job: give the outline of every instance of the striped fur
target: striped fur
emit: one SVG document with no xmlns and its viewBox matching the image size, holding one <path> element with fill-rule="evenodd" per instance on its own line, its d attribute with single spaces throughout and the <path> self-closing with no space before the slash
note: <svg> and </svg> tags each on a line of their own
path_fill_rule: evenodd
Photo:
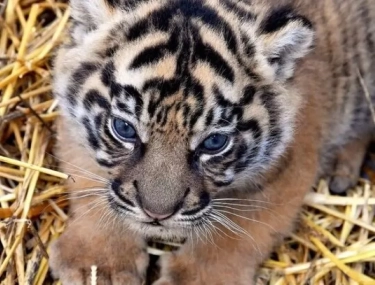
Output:
<svg viewBox="0 0 375 285">
<path fill-rule="evenodd" d="M 62 110 L 59 156 L 66 159 L 63 142 L 80 145 L 71 150 L 86 159 L 90 169 L 108 179 L 105 194 L 109 201 L 110 215 L 126 218 L 120 221 L 145 236 L 184 237 L 199 226 L 213 209 L 212 200 L 218 197 L 231 198 L 267 198 L 283 203 L 296 198 L 295 209 L 279 207 L 276 211 L 287 218 L 277 231 L 281 235 L 287 233 L 297 213 L 304 194 L 311 185 L 311 181 L 323 173 L 330 174 L 331 191 L 340 192 L 352 186 L 357 177 L 364 151 L 374 131 L 369 104 L 375 102 L 375 0 L 329 0 L 323 1 L 291 0 L 71 0 L 73 14 L 70 42 L 59 49 L 55 63 L 54 89 Z M 137 133 L 136 142 L 118 140 L 112 126 L 114 118 L 120 118 L 133 126 Z M 212 134 L 223 134 L 229 137 L 228 143 L 219 153 L 209 153 L 202 150 L 202 142 Z M 172 217 L 163 223 L 162 229 L 149 224 L 147 210 L 162 216 L 173 212 Z M 258 266 L 274 243 L 270 241 L 253 265 Z M 302 183 L 288 174 L 293 168 L 301 172 Z M 270 186 L 275 184 L 285 188 L 276 190 Z M 255 218 L 261 220 L 268 215 L 263 213 Z M 268 231 L 260 240 L 267 239 L 271 235 Z M 266 223 L 274 223 L 273 219 L 265 218 Z M 369 91 L 369 99 L 365 95 L 365 86 Z M 73 162 L 79 158 L 71 156 Z"/>
<path fill-rule="evenodd" d="M 104 23 L 83 24 L 79 22 L 85 14 L 80 12 L 72 32 L 73 36 L 85 28 L 93 30 L 76 39 L 73 45 L 62 49 L 57 64 L 56 91 L 60 98 L 67 117 L 73 117 L 82 131 L 86 133 L 86 142 L 96 153 L 98 163 L 105 167 L 113 167 L 123 164 L 124 159 L 133 154 L 132 150 L 123 145 L 112 136 L 108 126 L 111 115 L 128 119 L 136 128 L 143 144 L 150 145 L 156 140 L 164 140 L 171 143 L 180 142 L 187 145 L 185 151 L 187 156 L 192 156 L 202 139 L 215 132 L 223 132 L 231 135 L 231 145 L 225 152 L 214 156 L 202 155 L 198 161 L 200 170 L 216 185 L 229 185 L 242 171 L 250 179 L 249 175 L 259 173 L 282 153 L 291 138 L 294 117 L 300 101 L 292 88 L 286 89 L 285 82 L 292 77 L 294 63 L 308 51 L 312 43 L 313 34 L 310 22 L 286 6 L 272 12 L 261 8 L 258 13 L 252 12 L 252 6 L 241 5 L 232 0 L 221 1 L 136 1 L 137 5 L 121 3 L 94 1 L 81 9 L 96 15 Z M 114 18 L 109 23 L 102 18 Z M 98 9 L 96 2 L 105 5 Z M 66 59 L 80 59 L 67 63 Z M 70 73 L 60 74 L 69 68 Z M 115 155 L 121 150 L 122 156 Z"/>
</svg>

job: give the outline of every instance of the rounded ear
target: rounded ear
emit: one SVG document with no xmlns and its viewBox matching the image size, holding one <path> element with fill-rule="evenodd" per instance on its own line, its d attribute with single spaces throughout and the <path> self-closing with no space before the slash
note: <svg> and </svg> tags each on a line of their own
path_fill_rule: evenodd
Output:
<svg viewBox="0 0 375 285">
<path fill-rule="evenodd" d="M 72 16 L 74 20 L 81 24 L 86 25 L 91 25 L 96 26 L 106 22 L 108 20 L 109 20 L 114 11 L 114 8 L 112 4 L 113 1 L 109 0 L 70 0 L 70 4 L 72 11 Z"/>
<path fill-rule="evenodd" d="M 78 42 L 82 40 L 89 31 L 95 30 L 99 26 L 109 21 L 113 18 L 114 13 L 116 12 L 114 0 L 70 0 L 70 5 L 72 12 L 73 24 L 73 28 L 72 35 L 74 40 Z"/>
<path fill-rule="evenodd" d="M 312 48 L 314 41 L 314 31 L 311 22 L 306 18 L 298 14 L 289 6 L 283 6 L 270 11 L 260 26 L 259 35 L 262 46 L 263 52 L 274 69 L 278 80 L 284 81 L 293 76 L 295 65 L 297 60 L 305 56 Z"/>
</svg>

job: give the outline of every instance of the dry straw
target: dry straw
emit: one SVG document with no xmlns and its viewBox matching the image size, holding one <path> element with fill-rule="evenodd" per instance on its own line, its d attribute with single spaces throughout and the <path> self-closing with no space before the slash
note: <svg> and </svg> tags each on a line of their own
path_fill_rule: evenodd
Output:
<svg viewBox="0 0 375 285">
<path fill-rule="evenodd" d="M 50 245 L 63 231 L 67 217 L 66 212 L 67 205 L 63 183 L 68 176 L 58 171 L 54 157 L 50 155 L 55 137 L 53 123 L 58 113 L 55 100 L 51 97 L 51 59 L 54 49 L 63 39 L 63 33 L 68 27 L 69 11 L 65 1 L 45 0 L 4 0 L 0 5 L 0 241 L 0 284 L 60 284 L 51 279 L 48 270 L 48 254 Z M 306 197 L 306 206 L 301 216 L 300 229 L 284 242 L 260 270 L 259 284 L 285 285 L 290 284 L 338 285 L 375 284 L 375 224 L 374 219 L 375 189 L 370 182 L 375 180 L 374 170 L 366 168 L 370 181 L 362 181 L 345 197 L 330 196 L 326 183 L 322 181 L 313 192 Z M 96 272 L 101 270 L 92 265 L 92 282 L 96 283 Z M 150 248 L 150 253 L 161 254 L 160 249 Z"/>
</svg>

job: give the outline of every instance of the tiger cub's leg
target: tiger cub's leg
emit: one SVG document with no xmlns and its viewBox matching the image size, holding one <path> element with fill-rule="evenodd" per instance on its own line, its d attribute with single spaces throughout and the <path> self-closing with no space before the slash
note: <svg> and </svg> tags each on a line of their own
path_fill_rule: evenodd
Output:
<svg viewBox="0 0 375 285">
<path fill-rule="evenodd" d="M 53 244 L 50 256 L 50 266 L 54 277 L 59 278 L 62 284 L 71 284 L 80 285 L 91 284 L 91 267 L 96 265 L 97 271 L 97 284 L 103 285 L 108 284 L 118 285 L 125 284 L 140 285 L 144 283 L 148 262 L 148 256 L 143 243 L 139 238 L 117 228 L 101 228 L 95 219 L 100 219 L 100 215 L 96 216 L 94 220 L 92 214 L 90 218 L 86 217 L 76 221 L 74 216 L 70 224 L 60 238 Z M 85 215 L 81 212 L 77 215 Z"/>
<path fill-rule="evenodd" d="M 351 141 L 347 144 L 341 149 L 339 151 L 336 158 L 329 182 L 329 187 L 331 192 L 335 194 L 342 194 L 350 188 L 356 185 L 360 174 L 360 171 L 366 152 L 370 139 L 368 138 L 364 138 Z"/>
<path fill-rule="evenodd" d="M 148 262 L 148 255 L 146 251 L 146 244 L 143 238 L 134 234 L 130 233 L 120 218 L 115 215 L 108 202 L 108 192 L 106 184 L 106 173 L 102 171 L 90 157 L 84 147 L 80 147 L 70 136 L 61 120 L 58 125 L 59 129 L 59 139 L 57 145 L 57 155 L 60 159 L 60 168 L 66 173 L 70 174 L 72 178 L 68 181 L 67 186 L 70 195 L 70 215 L 67 228 L 51 248 L 50 263 L 52 274 L 60 279 L 64 285 L 69 284 L 79 285 L 90 284 L 91 266 L 97 266 L 97 284 L 111 284 L 118 285 L 125 284 L 140 285 L 144 283 Z"/>
</svg>

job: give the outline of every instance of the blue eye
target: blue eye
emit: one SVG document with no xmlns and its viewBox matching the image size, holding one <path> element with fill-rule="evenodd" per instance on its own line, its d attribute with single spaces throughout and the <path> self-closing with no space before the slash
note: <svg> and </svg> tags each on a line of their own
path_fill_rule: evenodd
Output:
<svg viewBox="0 0 375 285">
<path fill-rule="evenodd" d="M 202 145 L 203 150 L 210 152 L 218 152 L 222 150 L 227 144 L 228 140 L 228 136 L 220 134 L 216 134 L 212 135 L 205 140 Z"/>
<path fill-rule="evenodd" d="M 134 142 L 133 141 L 136 139 L 137 135 L 135 130 L 133 126 L 129 123 L 123 120 L 116 118 L 114 118 L 112 122 L 112 126 L 115 134 L 122 140 Z"/>
</svg>

